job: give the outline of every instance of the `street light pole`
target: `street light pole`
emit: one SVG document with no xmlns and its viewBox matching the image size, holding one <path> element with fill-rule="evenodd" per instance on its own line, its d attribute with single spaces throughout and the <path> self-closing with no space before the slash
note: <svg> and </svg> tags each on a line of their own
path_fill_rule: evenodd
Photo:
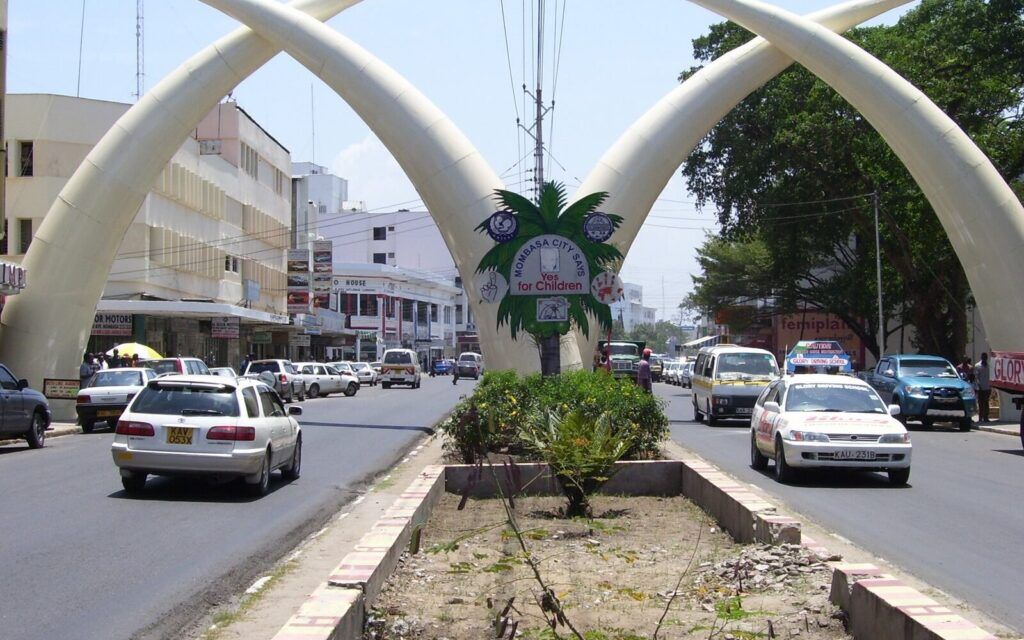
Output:
<svg viewBox="0 0 1024 640">
<path fill-rule="evenodd" d="M 875 235 L 876 245 L 876 262 L 878 310 L 878 333 L 879 359 L 884 355 L 885 347 L 885 325 L 883 309 L 881 260 L 880 245 L 879 216 L 879 195 L 877 191 L 872 194 L 874 213 Z"/>
</svg>

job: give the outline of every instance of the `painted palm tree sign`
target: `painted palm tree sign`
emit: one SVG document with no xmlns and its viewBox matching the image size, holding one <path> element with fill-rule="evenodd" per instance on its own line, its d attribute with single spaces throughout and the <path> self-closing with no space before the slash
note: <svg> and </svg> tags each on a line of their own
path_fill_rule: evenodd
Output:
<svg viewBox="0 0 1024 640">
<path fill-rule="evenodd" d="M 583 196 L 566 209 L 567 198 L 563 184 L 545 183 L 537 204 L 514 192 L 498 189 L 494 196 L 502 209 L 475 228 L 479 232 L 489 234 L 496 243 L 484 256 L 477 268 L 477 292 L 482 303 L 498 303 L 497 321 L 499 327 L 508 322 L 513 339 L 521 330 L 534 337 L 541 349 L 542 371 L 546 374 L 558 373 L 560 336 L 567 334 L 574 326 L 589 336 L 590 324 L 588 313 L 606 330 L 611 329 L 612 321 L 607 299 L 600 300 L 591 293 L 594 276 L 600 276 L 607 280 L 616 276 L 603 273 L 623 257 L 614 245 L 605 244 L 623 220 L 620 216 L 601 213 L 596 210 L 609 197 L 606 191 Z"/>
</svg>

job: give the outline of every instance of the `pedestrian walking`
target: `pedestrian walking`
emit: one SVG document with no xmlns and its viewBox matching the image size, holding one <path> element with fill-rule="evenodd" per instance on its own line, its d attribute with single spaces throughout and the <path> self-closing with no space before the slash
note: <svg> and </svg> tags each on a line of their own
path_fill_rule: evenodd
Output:
<svg viewBox="0 0 1024 640">
<path fill-rule="evenodd" d="M 960 364 L 957 368 L 958 375 L 966 382 L 973 383 L 975 377 L 974 368 L 969 357 L 968 356 L 964 356 Z"/>
<path fill-rule="evenodd" d="M 249 365 L 255 358 L 255 354 L 251 353 L 248 353 L 241 363 L 239 371 L 240 374 L 244 375 Z"/>
<path fill-rule="evenodd" d="M 989 422 L 989 415 L 991 394 L 989 360 L 987 352 L 982 352 L 980 361 L 974 365 L 974 384 L 977 391 L 979 415 L 979 422 Z"/>
<path fill-rule="evenodd" d="M 652 353 L 651 349 L 645 347 L 640 361 L 637 376 L 637 383 L 642 389 L 648 393 L 652 393 L 652 382 L 650 366 L 650 360 Z"/>
<path fill-rule="evenodd" d="M 94 365 L 93 354 L 89 353 L 85 353 L 83 357 L 83 361 L 80 367 L 80 389 L 86 388 L 89 381 L 95 373 Z"/>
</svg>

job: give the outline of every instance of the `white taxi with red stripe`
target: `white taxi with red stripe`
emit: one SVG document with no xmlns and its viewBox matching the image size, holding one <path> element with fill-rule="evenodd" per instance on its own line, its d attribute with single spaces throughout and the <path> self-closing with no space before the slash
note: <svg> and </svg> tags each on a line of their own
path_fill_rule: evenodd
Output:
<svg viewBox="0 0 1024 640">
<path fill-rule="evenodd" d="M 886 472 L 893 485 L 904 485 L 909 481 L 912 447 L 907 429 L 892 416 L 899 414 L 898 405 L 887 406 L 871 386 L 861 379 L 836 375 L 791 375 L 772 382 L 757 399 L 752 415 L 750 443 L 751 467 L 760 470 L 766 469 L 770 459 L 775 461 L 775 478 L 782 483 L 793 480 L 798 468 L 823 467 Z"/>
</svg>

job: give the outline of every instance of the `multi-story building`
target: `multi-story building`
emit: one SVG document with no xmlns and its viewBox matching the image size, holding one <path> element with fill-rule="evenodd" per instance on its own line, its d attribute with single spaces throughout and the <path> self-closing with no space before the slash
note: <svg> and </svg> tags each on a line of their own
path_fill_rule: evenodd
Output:
<svg viewBox="0 0 1024 640">
<path fill-rule="evenodd" d="M 627 333 L 633 331 L 636 326 L 647 324 L 655 324 L 656 308 L 643 306 L 643 286 L 630 283 L 624 283 L 624 297 L 619 301 L 610 305 L 613 322 L 620 322 Z"/>
<path fill-rule="evenodd" d="M 343 210 L 344 203 L 348 198 L 348 182 L 343 178 L 331 174 L 327 168 L 310 162 L 299 162 L 292 165 L 292 211 L 293 247 L 299 247 L 308 241 L 315 240 L 320 220 L 330 215 L 335 216 Z"/>
<path fill-rule="evenodd" d="M 289 152 L 233 101 L 217 106 L 184 143 L 156 181 L 122 241 L 98 308 L 89 351 L 104 351 L 118 342 L 141 341 L 162 353 L 195 355 L 217 364 L 236 364 L 248 347 L 254 325 L 287 325 L 285 258 L 291 227 L 291 164 Z M 128 108 L 128 104 L 53 95 L 9 95 L 6 105 L 6 133 L 9 154 L 4 245 L 0 249 L 11 261 L 21 261 L 52 202 L 95 144 Z"/>
</svg>

